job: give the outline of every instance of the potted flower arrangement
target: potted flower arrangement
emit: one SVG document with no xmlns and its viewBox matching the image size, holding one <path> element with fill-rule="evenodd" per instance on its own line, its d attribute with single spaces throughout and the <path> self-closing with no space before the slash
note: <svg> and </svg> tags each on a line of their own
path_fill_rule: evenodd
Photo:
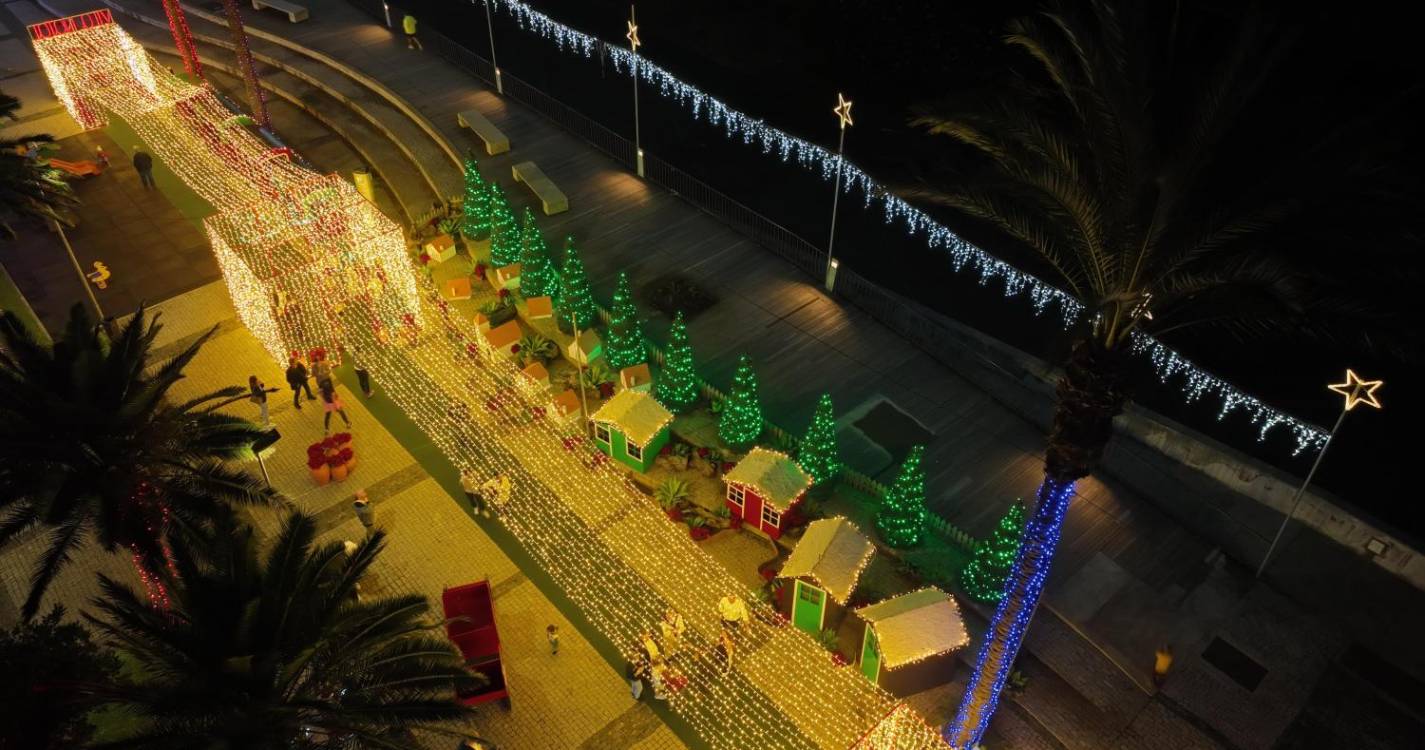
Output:
<svg viewBox="0 0 1425 750">
<path fill-rule="evenodd" d="M 316 443 L 308 447 L 308 465 L 314 482 L 319 486 L 325 485 L 331 481 L 331 469 L 320 443 Z"/>
<path fill-rule="evenodd" d="M 314 480 L 319 485 L 324 485 L 333 480 L 343 481 L 355 467 L 356 461 L 351 443 L 353 438 L 350 433 L 342 432 L 312 444 L 308 448 L 308 465 Z"/>
</svg>

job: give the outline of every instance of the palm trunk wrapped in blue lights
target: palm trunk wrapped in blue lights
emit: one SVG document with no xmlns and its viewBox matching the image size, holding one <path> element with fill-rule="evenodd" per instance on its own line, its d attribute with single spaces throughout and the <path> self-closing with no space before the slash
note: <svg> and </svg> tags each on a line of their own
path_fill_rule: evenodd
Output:
<svg viewBox="0 0 1425 750">
<path fill-rule="evenodd" d="M 1027 524 L 1012 574 L 1006 581 L 1006 591 L 997 608 L 978 655 L 976 668 L 954 722 L 944 733 L 945 740 L 954 748 L 971 748 L 978 742 L 996 708 L 1001 691 L 1011 671 L 1024 636 L 1042 593 L 1075 483 L 1046 480 L 1037 492 L 1037 507 Z"/>
</svg>

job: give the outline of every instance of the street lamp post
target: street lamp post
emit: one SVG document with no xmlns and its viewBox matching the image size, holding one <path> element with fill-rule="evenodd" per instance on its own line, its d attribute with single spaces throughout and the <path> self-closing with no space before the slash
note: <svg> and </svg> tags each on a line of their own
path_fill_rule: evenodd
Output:
<svg viewBox="0 0 1425 750">
<path fill-rule="evenodd" d="M 573 345 L 577 354 L 575 358 L 576 372 L 576 380 L 579 392 L 581 413 L 581 433 L 587 437 L 588 431 L 588 416 L 583 374 L 584 362 L 586 355 L 580 345 L 580 333 L 577 321 L 577 312 L 571 316 L 574 340 Z"/>
<path fill-rule="evenodd" d="M 1305 491 L 1310 484 L 1334 438 L 1348 413 L 1358 405 L 1363 404 L 1378 409 L 1383 408 L 1373 393 L 1383 385 L 1383 380 L 1369 381 L 1363 380 L 1353 371 L 1348 368 L 1345 383 L 1328 385 L 1328 389 L 1342 395 L 1345 399 L 1343 408 L 1305 479 L 1294 495 L 1288 514 L 1286 514 L 1256 572 L 1256 577 L 1260 577 L 1264 571 L 1287 526 L 1294 516 L 1303 498 Z"/>
<path fill-rule="evenodd" d="M 638 36 L 638 27 L 636 23 L 635 7 L 631 5 L 630 18 L 627 24 L 628 30 L 626 36 L 630 44 L 631 53 L 631 68 L 633 83 L 633 94 L 635 129 L 636 167 L 636 173 L 641 178 L 645 176 L 644 163 L 644 154 L 641 144 L 638 87 L 639 78 L 638 69 L 638 55 L 637 50 L 641 43 Z"/>
<path fill-rule="evenodd" d="M 492 20 L 490 7 L 491 1 L 485 0 L 484 5 L 485 13 L 487 20 L 487 29 L 490 42 L 491 57 L 491 61 L 494 71 L 497 93 L 503 95 L 503 91 L 501 71 L 497 62 Z"/>
<path fill-rule="evenodd" d="M 838 104 L 833 110 L 839 121 L 839 138 L 830 231 L 825 272 L 825 287 L 828 292 L 833 291 L 836 271 L 839 265 L 833 255 L 836 224 L 839 203 L 840 185 L 844 162 L 844 144 L 847 127 L 854 124 L 851 115 L 852 102 L 846 99 L 838 92 Z"/>
<path fill-rule="evenodd" d="M 59 235 L 82 285 L 88 295 L 96 314 L 98 321 L 103 321 L 105 316 L 98 300 L 91 287 L 91 283 L 79 263 L 61 223 L 56 220 L 52 220 L 53 226 Z"/>
</svg>

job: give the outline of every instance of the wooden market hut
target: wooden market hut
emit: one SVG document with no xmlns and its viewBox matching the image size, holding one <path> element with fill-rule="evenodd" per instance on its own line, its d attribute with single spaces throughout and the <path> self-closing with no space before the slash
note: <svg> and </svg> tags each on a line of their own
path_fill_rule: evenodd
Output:
<svg viewBox="0 0 1425 750">
<path fill-rule="evenodd" d="M 495 269 L 491 272 L 490 279 L 492 286 L 496 289 L 519 289 L 522 264 L 518 263 L 513 263 Z"/>
<path fill-rule="evenodd" d="M 567 356 L 574 364 L 587 366 L 593 360 L 602 355 L 602 341 L 597 332 L 592 329 L 581 330 L 578 340 L 571 340 L 566 350 Z"/>
<path fill-rule="evenodd" d="M 762 532 L 775 540 L 782 534 L 782 515 L 801 501 L 813 481 L 789 455 L 756 446 L 723 478 L 727 486 L 726 503 L 732 514 L 742 519 L 745 527 Z"/>
<path fill-rule="evenodd" d="M 928 587 L 854 610 L 864 623 L 863 643 L 858 657 L 859 669 L 865 676 L 893 694 L 902 697 L 948 682 L 953 672 L 954 653 L 970 641 L 954 598 L 939 589 Z"/>
<path fill-rule="evenodd" d="M 617 393 L 589 418 L 594 424 L 594 441 L 604 453 L 639 472 L 646 472 L 662 448 L 668 441 L 673 415 L 650 395 L 641 391 L 625 390 Z"/>
<path fill-rule="evenodd" d="M 647 363 L 640 363 L 635 365 L 621 369 L 619 373 L 619 385 L 621 389 L 651 392 L 652 380 L 650 369 Z"/>
<path fill-rule="evenodd" d="M 514 348 L 519 342 L 524 333 L 516 320 L 510 320 L 484 332 L 485 337 L 490 346 L 504 354 L 510 356 L 514 354 Z"/>
<path fill-rule="evenodd" d="M 792 589 L 783 599 L 785 611 L 794 626 L 817 636 L 826 628 L 837 628 L 844 616 L 845 606 L 856 586 L 860 576 L 874 554 L 875 546 L 846 518 L 838 516 L 811 522 L 778 574 L 778 578 L 791 579 Z"/>
</svg>

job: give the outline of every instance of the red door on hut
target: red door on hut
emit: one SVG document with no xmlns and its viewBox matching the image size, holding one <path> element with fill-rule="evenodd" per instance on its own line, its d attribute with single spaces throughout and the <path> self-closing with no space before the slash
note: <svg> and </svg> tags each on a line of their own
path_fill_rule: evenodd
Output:
<svg viewBox="0 0 1425 750">
<path fill-rule="evenodd" d="M 733 515 L 742 519 L 745 526 L 764 533 L 774 539 L 781 536 L 783 515 L 803 499 L 805 492 L 811 484 L 811 479 L 789 455 L 758 447 L 754 449 L 723 477 L 727 485 L 726 504 Z"/>
</svg>

